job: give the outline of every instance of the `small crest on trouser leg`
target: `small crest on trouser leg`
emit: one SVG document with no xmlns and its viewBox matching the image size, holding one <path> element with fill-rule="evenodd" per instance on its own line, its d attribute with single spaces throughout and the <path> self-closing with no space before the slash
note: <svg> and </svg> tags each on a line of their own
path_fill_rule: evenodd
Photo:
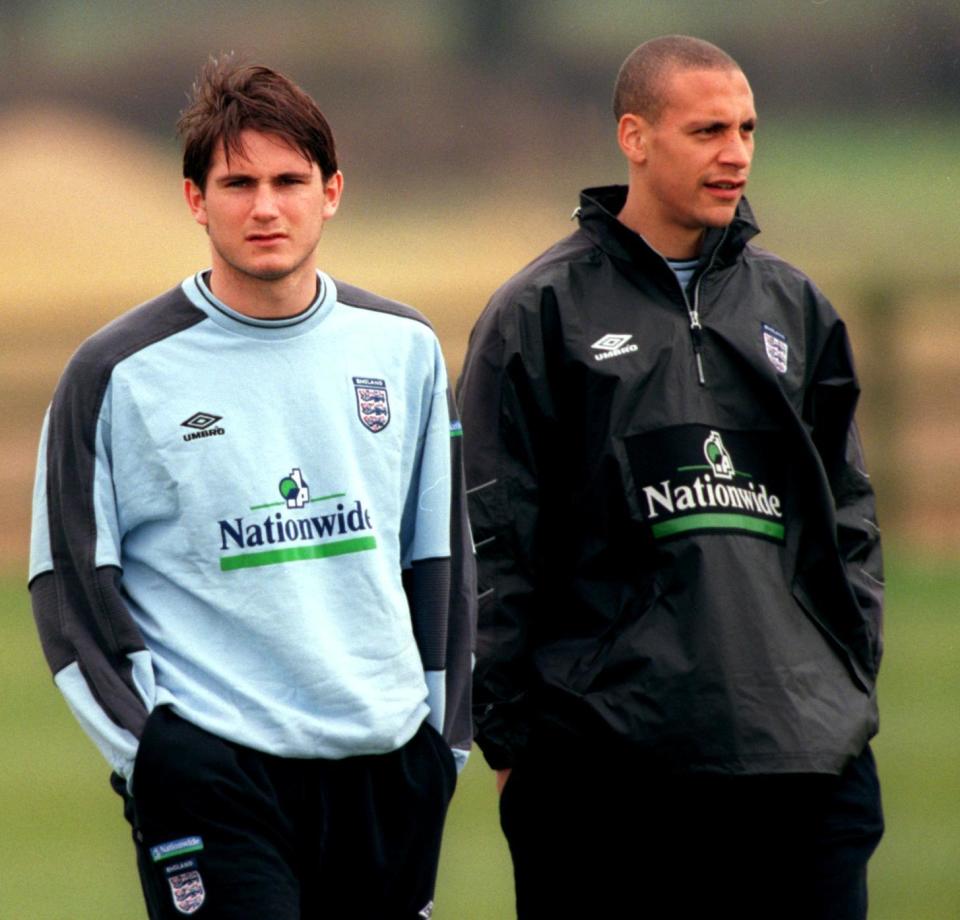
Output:
<svg viewBox="0 0 960 920">
<path fill-rule="evenodd" d="M 197 835 L 167 842 L 150 848 L 151 860 L 155 863 L 168 863 L 162 867 L 170 888 L 174 905 L 178 912 L 185 915 L 195 914 L 204 903 L 206 894 L 202 878 L 198 870 L 198 862 L 195 855 L 204 850 L 203 839 Z"/>
<path fill-rule="evenodd" d="M 188 871 L 168 876 L 168 880 L 173 898 L 174 905 L 178 912 L 187 915 L 193 914 L 200 909 L 205 900 L 205 891 L 202 878 L 197 870 L 193 869 Z"/>
<path fill-rule="evenodd" d="M 419 911 L 417 916 L 423 920 L 429 920 L 432 916 L 434 908 L 434 901 L 431 899 L 423 908 L 423 909 Z"/>
</svg>

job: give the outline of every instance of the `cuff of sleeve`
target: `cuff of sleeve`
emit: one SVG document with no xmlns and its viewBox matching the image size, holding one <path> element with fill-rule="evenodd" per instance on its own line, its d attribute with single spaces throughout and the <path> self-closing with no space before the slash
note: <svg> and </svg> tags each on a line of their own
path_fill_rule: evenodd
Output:
<svg viewBox="0 0 960 920">
<path fill-rule="evenodd" d="M 457 773 L 459 774 L 467 764 L 471 751 L 456 747 L 450 748 L 454 758 Z"/>
</svg>

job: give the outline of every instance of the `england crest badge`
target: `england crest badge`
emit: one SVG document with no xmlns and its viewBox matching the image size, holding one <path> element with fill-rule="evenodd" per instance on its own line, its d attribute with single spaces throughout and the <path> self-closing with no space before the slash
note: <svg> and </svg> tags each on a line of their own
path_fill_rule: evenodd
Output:
<svg viewBox="0 0 960 920">
<path fill-rule="evenodd" d="M 171 889 L 174 905 L 178 912 L 185 915 L 195 914 L 205 902 L 205 888 L 199 872 L 194 869 L 188 871 L 169 876 L 167 880 Z"/>
<path fill-rule="evenodd" d="M 778 373 L 782 374 L 786 373 L 788 366 L 788 343 L 785 335 L 770 325 L 763 323 L 761 325 L 762 335 L 766 356 Z"/>
<path fill-rule="evenodd" d="M 189 915 L 196 913 L 204 903 L 206 894 L 202 878 L 198 870 L 198 861 L 195 855 L 204 849 L 202 838 L 198 836 L 190 836 L 161 844 L 150 848 L 150 855 L 153 863 L 167 863 L 162 869 L 170 888 L 175 908 L 180 914 Z"/>
<path fill-rule="evenodd" d="M 364 426 L 373 433 L 381 432 L 388 424 L 390 420 L 390 410 L 387 387 L 385 381 L 377 378 L 361 377 L 353 377 L 359 419 Z"/>
</svg>

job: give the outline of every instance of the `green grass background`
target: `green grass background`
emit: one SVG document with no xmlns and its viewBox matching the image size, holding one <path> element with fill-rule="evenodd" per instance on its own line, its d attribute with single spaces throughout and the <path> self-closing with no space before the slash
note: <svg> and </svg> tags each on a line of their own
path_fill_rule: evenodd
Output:
<svg viewBox="0 0 960 920">
<path fill-rule="evenodd" d="M 0 915 L 5 920 L 140 920 L 143 916 L 128 830 L 120 815 L 120 802 L 108 787 L 105 763 L 74 722 L 50 678 L 39 648 L 21 576 L 13 572 L 0 579 L 0 609 L 4 610 L 0 683 L 0 737 L 3 747 L 0 781 Z M 960 566 L 900 552 L 888 558 L 887 648 L 881 679 L 882 730 L 875 743 L 885 799 L 887 834 L 871 865 L 871 920 L 949 920 L 960 915 L 960 722 L 957 715 L 960 696 L 960 616 Z M 476 750 L 461 780 L 449 815 L 438 888 L 436 920 L 503 920 L 513 915 L 509 858 L 498 827 L 492 776 Z"/>
</svg>

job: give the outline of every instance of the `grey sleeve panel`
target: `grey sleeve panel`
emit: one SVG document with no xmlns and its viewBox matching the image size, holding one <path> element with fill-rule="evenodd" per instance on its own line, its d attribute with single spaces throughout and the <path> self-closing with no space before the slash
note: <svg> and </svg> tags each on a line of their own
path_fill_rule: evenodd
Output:
<svg viewBox="0 0 960 920">
<path fill-rule="evenodd" d="M 445 671 L 445 693 L 443 736 L 452 747 L 469 751 L 473 737 L 472 712 L 472 675 L 477 613 L 476 563 L 468 518 L 461 452 L 462 437 L 451 437 L 452 483 L 450 529 L 450 559 L 416 560 L 403 573 L 403 582 L 410 606 L 414 630 L 425 671 Z M 456 408 L 450 405 L 451 418 L 456 419 Z"/>
<path fill-rule="evenodd" d="M 444 734 L 451 746 L 464 750 L 470 750 L 474 734 L 472 716 L 472 678 L 477 626 L 477 569 L 472 535 L 467 510 L 467 501 L 462 452 L 463 437 L 451 437 L 451 550 L 446 691 L 447 695 Z M 452 393 L 448 391 L 450 419 L 458 421 L 457 409 Z"/>
<path fill-rule="evenodd" d="M 410 306 L 380 296 L 355 286 L 334 279 L 337 291 L 337 298 L 341 303 L 355 307 L 407 318 L 421 323 L 432 329 L 432 324 L 420 313 Z"/>
<path fill-rule="evenodd" d="M 62 622 L 57 593 L 57 581 L 54 572 L 49 571 L 34 578 L 30 584 L 31 604 L 44 655 L 52 673 L 57 673 L 77 658 L 73 648 L 62 628 Z"/>
<path fill-rule="evenodd" d="M 131 355 L 206 318 L 177 288 L 127 313 L 86 341 L 73 357 L 59 383 L 50 408 L 46 462 L 47 519 L 52 569 L 35 575 L 30 586 L 34 613 L 47 661 L 55 674 L 76 661 L 95 700 L 114 723 L 139 736 L 147 712 L 132 678 L 129 654 L 144 650 L 143 639 L 124 602 L 120 571 L 114 567 L 96 567 L 97 524 L 94 505 L 97 430 L 103 401 L 115 365 Z"/>
<path fill-rule="evenodd" d="M 113 723 L 139 737 L 148 713 L 133 680 L 133 664 L 127 653 L 144 650 L 143 641 L 122 600 L 119 569 L 106 567 L 96 571 L 93 581 L 81 587 L 93 596 L 79 598 L 60 594 L 60 581 L 55 572 L 44 573 L 33 579 L 30 586 L 32 605 L 44 653 L 52 672 L 56 675 L 76 661 L 95 701 Z M 100 607 L 98 619 L 108 624 L 117 648 L 111 648 L 103 640 L 99 626 L 89 627 L 88 618 L 95 605 Z"/>
<path fill-rule="evenodd" d="M 409 602 L 414 633 L 425 670 L 440 671 L 446 668 L 448 633 L 448 616 L 450 589 L 450 559 L 445 559 L 414 560 L 411 567 L 402 572 L 403 586 Z"/>
</svg>

